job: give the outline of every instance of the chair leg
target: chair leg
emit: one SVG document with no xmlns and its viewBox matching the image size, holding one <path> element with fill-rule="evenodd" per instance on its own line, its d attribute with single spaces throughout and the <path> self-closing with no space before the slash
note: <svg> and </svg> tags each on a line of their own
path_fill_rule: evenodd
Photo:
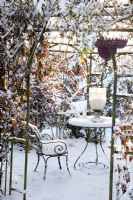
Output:
<svg viewBox="0 0 133 200">
<path fill-rule="evenodd" d="M 95 141 L 95 145 L 96 155 L 96 166 L 98 163 L 98 154 L 97 143 Z"/>
<path fill-rule="evenodd" d="M 62 169 L 60 159 L 59 155 L 58 157 L 59 169 Z"/>
<path fill-rule="evenodd" d="M 37 156 L 38 158 L 36 166 L 34 170 L 35 172 L 39 164 L 40 159 L 40 155 L 38 153 Z"/>
<path fill-rule="evenodd" d="M 45 165 L 44 170 L 44 176 L 43 178 L 45 181 L 46 177 L 47 167 L 47 163 L 48 157 L 45 161 L 44 157 L 43 157 Z"/>
<path fill-rule="evenodd" d="M 66 162 L 67 170 L 70 176 L 71 176 L 71 175 L 68 165 L 68 155 L 69 154 L 65 155 L 66 159 Z"/>
</svg>

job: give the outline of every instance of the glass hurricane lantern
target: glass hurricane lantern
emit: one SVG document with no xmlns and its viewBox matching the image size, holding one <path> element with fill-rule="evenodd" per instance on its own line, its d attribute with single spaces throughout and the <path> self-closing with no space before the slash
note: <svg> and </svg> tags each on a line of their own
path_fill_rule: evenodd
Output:
<svg viewBox="0 0 133 200">
<path fill-rule="evenodd" d="M 106 88 L 99 88 L 93 87 L 95 88 L 89 88 L 89 101 L 91 109 L 94 111 L 94 117 L 92 118 L 92 122 L 96 123 L 103 122 L 103 119 L 101 117 L 101 113 L 105 106 L 106 102 Z"/>
</svg>

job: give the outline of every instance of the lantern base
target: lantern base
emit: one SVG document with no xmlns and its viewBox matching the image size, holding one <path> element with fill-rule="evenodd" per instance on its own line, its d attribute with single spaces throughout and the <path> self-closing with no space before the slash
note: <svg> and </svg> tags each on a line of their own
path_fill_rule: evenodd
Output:
<svg viewBox="0 0 133 200">
<path fill-rule="evenodd" d="M 94 117 L 90 120 L 94 123 L 98 123 L 106 121 L 102 118 L 101 117 L 101 110 L 94 110 Z"/>
</svg>

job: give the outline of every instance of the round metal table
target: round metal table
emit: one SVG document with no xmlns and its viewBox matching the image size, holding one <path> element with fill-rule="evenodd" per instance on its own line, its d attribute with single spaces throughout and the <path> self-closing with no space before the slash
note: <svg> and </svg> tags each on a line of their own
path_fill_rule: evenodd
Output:
<svg viewBox="0 0 133 200">
<path fill-rule="evenodd" d="M 94 136 L 95 140 L 93 142 L 95 143 L 96 155 L 96 160 L 94 162 L 90 162 L 90 161 L 84 164 L 84 165 L 90 163 L 95 163 L 96 165 L 100 164 L 104 166 L 104 167 L 106 166 L 105 164 L 98 161 L 98 153 L 97 146 L 99 142 L 101 149 L 109 163 L 109 160 L 104 150 L 102 143 L 102 135 L 106 128 L 112 128 L 112 117 L 109 117 L 101 116 L 102 121 L 97 123 L 96 123 L 91 120 L 95 117 L 93 116 L 82 116 L 78 117 L 73 117 L 68 120 L 69 125 L 76 127 L 86 128 L 89 130 L 86 133 L 86 143 L 85 147 L 81 153 L 76 160 L 74 164 L 74 166 L 75 168 L 78 161 L 84 153 L 86 150 L 90 141 L 90 132 L 92 128 L 94 132 Z M 119 119 L 115 119 L 115 124 L 118 125 L 121 123 Z M 98 142 L 98 138 L 100 138 L 99 140 Z"/>
</svg>

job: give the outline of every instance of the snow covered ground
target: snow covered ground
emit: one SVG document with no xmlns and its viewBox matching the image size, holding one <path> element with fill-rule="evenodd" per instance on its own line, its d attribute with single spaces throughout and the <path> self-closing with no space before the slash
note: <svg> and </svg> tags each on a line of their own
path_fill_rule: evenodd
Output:
<svg viewBox="0 0 133 200">
<path fill-rule="evenodd" d="M 65 163 L 65 159 L 64 161 L 63 157 L 61 161 L 63 169 L 59 171 L 58 162 L 56 158 L 51 158 L 48 163 L 48 167 L 46 180 L 43 180 L 43 176 L 44 164 L 42 159 L 36 173 L 33 170 L 36 164 L 37 158 L 35 153 L 32 149 L 29 154 L 28 167 L 28 179 L 27 196 L 27 200 L 107 200 L 109 195 L 109 169 L 106 169 L 100 166 L 96 167 L 95 165 L 89 165 L 89 170 L 82 165 L 76 169 L 73 168 L 74 163 L 77 158 L 85 146 L 86 143 L 84 139 L 65 139 L 68 146 L 69 154 L 69 165 L 70 171 L 72 176 L 70 177 L 66 168 Z M 21 147 L 15 146 L 14 151 L 14 156 L 13 179 L 13 188 L 23 189 L 23 184 L 24 162 L 24 151 Z M 79 162 L 95 161 L 95 148 L 94 143 L 90 143 L 86 151 L 81 158 Z M 2 196 L 2 200 L 19 200 L 23 199 L 23 195 L 12 191 L 12 195 L 10 197 L 7 192 L 7 196 Z M 106 132 L 106 137 L 107 135 L 106 141 L 103 145 L 107 155 L 109 158 L 110 152 L 109 146 L 110 144 L 110 128 Z M 98 144 L 99 161 L 104 163 L 109 164 L 106 158 L 101 150 Z M 123 200 L 129 200 L 127 193 L 120 199 Z M 117 179 L 117 174 L 115 171 L 114 176 L 114 184 Z M 115 196 L 115 186 L 114 189 L 114 200 L 116 199 Z M 133 171 L 133 167 L 131 167 L 130 170 Z"/>
</svg>

